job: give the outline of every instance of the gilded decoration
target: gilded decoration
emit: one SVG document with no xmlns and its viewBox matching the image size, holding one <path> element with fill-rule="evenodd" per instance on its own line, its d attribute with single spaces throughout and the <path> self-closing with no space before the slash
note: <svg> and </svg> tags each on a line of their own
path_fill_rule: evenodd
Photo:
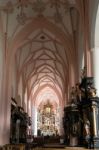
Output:
<svg viewBox="0 0 99 150">
<path fill-rule="evenodd" d="M 41 134 L 45 136 L 50 135 L 48 136 L 56 135 L 57 129 L 57 123 L 56 122 L 57 118 L 54 116 L 56 115 L 53 108 L 53 105 L 48 101 L 43 107 L 43 109 L 39 110 L 38 126 L 39 131 L 40 129 Z"/>
</svg>

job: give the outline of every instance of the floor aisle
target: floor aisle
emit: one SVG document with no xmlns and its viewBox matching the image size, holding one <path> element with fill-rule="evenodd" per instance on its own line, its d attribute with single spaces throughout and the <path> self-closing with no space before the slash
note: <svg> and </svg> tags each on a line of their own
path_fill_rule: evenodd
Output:
<svg viewBox="0 0 99 150">
<path fill-rule="evenodd" d="M 67 147 L 63 148 L 37 148 L 37 150 L 93 150 L 94 149 L 92 149 L 90 149 L 79 147 Z M 99 149 L 95 149 L 94 150 L 98 150 L 99 150 Z M 36 150 L 36 149 L 35 148 L 35 150 Z"/>
</svg>

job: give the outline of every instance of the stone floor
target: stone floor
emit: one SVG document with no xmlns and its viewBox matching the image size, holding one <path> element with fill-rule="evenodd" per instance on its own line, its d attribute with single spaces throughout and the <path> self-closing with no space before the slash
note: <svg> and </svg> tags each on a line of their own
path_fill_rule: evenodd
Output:
<svg viewBox="0 0 99 150">
<path fill-rule="evenodd" d="M 99 148 L 95 149 L 90 149 L 82 147 L 67 147 L 66 145 L 58 144 L 59 143 L 55 144 L 56 143 L 52 144 L 45 144 L 43 148 L 38 147 L 37 146 L 35 150 L 99 150 Z M 34 150 L 33 148 L 32 150 Z"/>
<path fill-rule="evenodd" d="M 68 150 L 90 150 L 86 148 L 76 147 L 66 147 L 64 148 L 37 148 L 34 150 L 65 150 L 63 149 Z M 95 150 L 99 150 L 99 149 L 93 149 Z M 91 150 L 93 150 L 92 148 Z"/>
</svg>

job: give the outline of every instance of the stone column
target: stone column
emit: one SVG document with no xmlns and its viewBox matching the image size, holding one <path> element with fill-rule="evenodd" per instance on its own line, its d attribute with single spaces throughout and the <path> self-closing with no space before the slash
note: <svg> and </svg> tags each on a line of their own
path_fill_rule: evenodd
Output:
<svg viewBox="0 0 99 150">
<path fill-rule="evenodd" d="M 95 87 L 97 90 L 97 94 L 99 97 L 99 47 L 95 47 L 94 51 L 93 52 L 93 69 L 94 75 Z"/>
<path fill-rule="evenodd" d="M 58 108 L 59 112 L 59 118 L 60 116 L 59 120 L 60 128 L 59 134 L 61 135 L 64 135 L 63 122 L 63 108 L 61 107 Z"/>
<path fill-rule="evenodd" d="M 9 143 L 10 127 L 10 115 L 11 111 L 10 109 L 11 103 L 10 105 L 11 101 L 11 83 L 9 84 L 8 85 L 9 81 L 9 77 L 8 64 L 5 56 L 4 41 L 4 37 L 2 25 L 3 25 L 2 22 L 2 18 L 0 13 L 0 123 L 1 121 L 0 126 L 0 145 L 3 145 Z"/>
<path fill-rule="evenodd" d="M 0 104 L 1 107 L 0 112 L 1 115 L 0 120 L 1 121 L 0 128 L 0 133 L 1 131 L 0 136 L 1 136 L 0 145 L 3 145 L 9 143 L 10 139 L 10 125 L 11 109 L 11 83 L 9 71 L 8 66 L 5 65 L 4 69 L 4 73 L 2 81 L 3 81 L 2 88 L 2 92 Z"/>
<path fill-rule="evenodd" d="M 2 83 L 3 75 L 3 67 L 4 55 L 3 42 L 2 29 L 2 22 L 1 13 L 0 16 L 0 121 L 1 123 L 3 118 L 2 117 L 2 111 L 1 113 L 2 107 L 2 87 L 3 81 Z M 2 145 L 2 125 L 0 122 L 0 145 Z"/>
<path fill-rule="evenodd" d="M 34 105 L 32 108 L 32 134 L 35 136 L 37 136 L 37 109 Z"/>
</svg>

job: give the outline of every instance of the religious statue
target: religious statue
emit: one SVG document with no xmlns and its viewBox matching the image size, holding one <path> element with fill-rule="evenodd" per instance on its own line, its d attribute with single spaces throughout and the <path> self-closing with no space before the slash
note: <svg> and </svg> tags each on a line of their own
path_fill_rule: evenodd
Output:
<svg viewBox="0 0 99 150">
<path fill-rule="evenodd" d="M 92 87 L 91 86 L 88 93 L 90 98 L 91 97 L 92 99 L 92 97 L 96 97 L 96 88 Z"/>
<path fill-rule="evenodd" d="M 71 98 L 70 96 L 71 100 L 71 103 L 77 104 L 78 103 L 81 101 L 81 91 L 79 87 L 79 83 L 77 83 L 76 86 L 71 88 L 71 93 L 70 94 Z"/>
<path fill-rule="evenodd" d="M 75 87 L 73 87 L 72 86 L 70 95 L 71 103 L 75 103 L 76 97 L 75 91 Z"/>
<path fill-rule="evenodd" d="M 80 85 L 81 84 L 77 83 L 75 89 L 76 96 L 77 102 L 80 102 L 81 100 L 81 91 L 79 87 Z"/>
<path fill-rule="evenodd" d="M 84 67 L 81 71 L 81 79 L 85 78 L 86 76 L 86 67 Z"/>
<path fill-rule="evenodd" d="M 85 131 L 85 139 L 87 143 L 87 147 L 90 148 L 91 148 L 91 144 L 92 142 L 91 138 L 90 125 L 90 121 L 86 118 L 84 125 Z"/>
<path fill-rule="evenodd" d="M 84 124 L 85 132 L 86 132 L 86 136 L 90 136 L 90 121 L 87 119 Z"/>
</svg>

